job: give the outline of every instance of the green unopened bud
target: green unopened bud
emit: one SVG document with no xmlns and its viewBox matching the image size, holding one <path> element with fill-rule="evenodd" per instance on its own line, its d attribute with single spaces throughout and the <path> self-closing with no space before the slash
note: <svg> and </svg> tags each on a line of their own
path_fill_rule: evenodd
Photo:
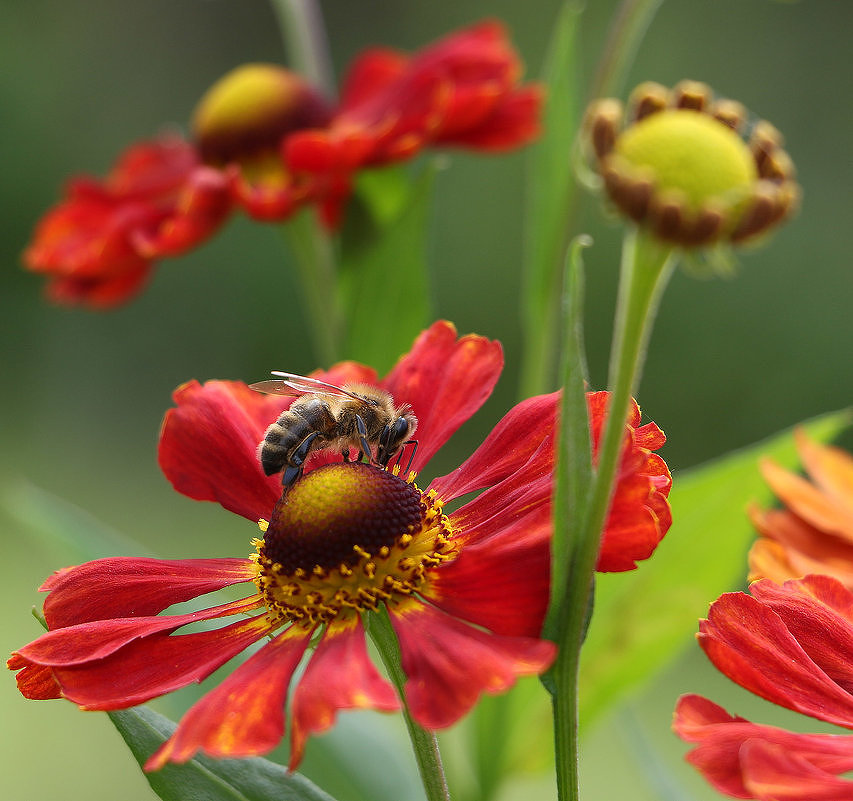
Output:
<svg viewBox="0 0 853 801">
<path fill-rule="evenodd" d="M 642 84 L 632 95 L 628 114 L 629 124 L 623 125 L 623 105 L 612 99 L 596 101 L 587 112 L 588 139 L 610 198 L 626 215 L 662 239 L 685 247 L 707 246 L 721 240 L 742 241 L 763 234 L 795 210 L 799 195 L 791 160 L 781 148 L 781 136 L 768 123 L 757 123 L 748 142 L 739 135 L 747 114 L 738 102 L 713 99 L 710 89 L 702 83 L 684 81 L 671 91 L 657 84 Z"/>
</svg>

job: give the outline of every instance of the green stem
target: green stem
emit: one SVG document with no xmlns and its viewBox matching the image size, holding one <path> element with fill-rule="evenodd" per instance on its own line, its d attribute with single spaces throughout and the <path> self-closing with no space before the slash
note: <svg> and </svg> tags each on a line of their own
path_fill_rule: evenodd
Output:
<svg viewBox="0 0 853 801">
<path fill-rule="evenodd" d="M 619 92 L 644 35 L 663 0 L 623 0 L 613 19 L 596 71 L 590 86 L 589 98 L 593 99 L 610 95 Z"/>
<path fill-rule="evenodd" d="M 327 367 L 340 359 L 340 344 L 343 331 L 343 320 L 337 293 L 337 267 L 332 238 L 322 227 L 311 209 L 306 209 L 296 214 L 281 228 L 293 252 L 307 313 L 306 318 L 311 331 L 317 361 Z"/>
<path fill-rule="evenodd" d="M 390 679 L 403 703 L 403 713 L 426 795 L 427 801 L 451 801 L 437 740 L 435 734 L 422 728 L 412 717 L 405 701 L 404 688 L 406 677 L 402 669 L 399 644 L 386 608 L 382 606 L 378 611 L 370 613 L 367 620 L 367 629 L 372 641 L 376 647 Z"/>
<path fill-rule="evenodd" d="M 272 7 L 277 17 L 291 66 L 311 83 L 316 88 L 330 97 L 335 96 L 335 85 L 328 44 L 320 8 L 316 0 L 271 0 Z"/>
<path fill-rule="evenodd" d="M 629 229 L 624 238 L 619 291 L 610 361 L 608 410 L 580 538 L 575 544 L 569 564 L 565 595 L 557 612 L 559 654 L 553 670 L 555 733 L 558 793 L 561 801 L 576 801 L 579 797 L 578 772 L 578 673 L 581 649 L 588 624 L 593 596 L 595 567 L 621 455 L 621 448 L 632 395 L 638 383 L 653 322 L 662 293 L 674 266 L 675 251 L 635 229 Z"/>
</svg>

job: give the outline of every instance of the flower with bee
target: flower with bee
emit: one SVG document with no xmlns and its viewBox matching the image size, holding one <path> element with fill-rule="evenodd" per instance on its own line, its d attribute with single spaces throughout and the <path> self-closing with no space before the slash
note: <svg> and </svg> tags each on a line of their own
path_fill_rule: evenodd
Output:
<svg viewBox="0 0 853 801">
<path fill-rule="evenodd" d="M 177 490 L 195 499 L 211 500 L 260 525 L 263 535 L 249 559 L 105 559 L 59 571 L 43 585 L 48 633 L 14 653 L 9 662 L 26 697 L 65 697 L 86 709 L 116 709 L 135 705 L 205 677 L 254 643 L 271 638 L 186 713 L 173 736 L 148 759 L 147 769 L 188 760 L 199 749 L 216 756 L 248 756 L 270 751 L 284 735 L 286 705 L 290 712 L 291 768 L 300 762 L 307 737 L 330 727 L 338 710 L 361 707 L 393 711 L 401 701 L 367 656 L 363 616 L 384 607 L 399 641 L 406 704 L 414 720 L 429 730 L 449 726 L 465 714 L 483 693 L 503 693 L 521 676 L 545 671 L 555 656 L 555 645 L 540 638 L 549 592 L 551 509 L 557 393 L 527 399 L 510 410 L 464 464 L 421 489 L 415 482 L 437 450 L 488 398 L 503 367 L 501 344 L 473 335 L 459 337 L 451 324 L 440 321 L 424 332 L 384 379 L 356 362 L 342 362 L 301 385 L 368 386 L 391 397 L 397 409 L 408 403 L 418 420 L 418 446 L 408 475 L 365 462 L 344 461 L 339 447 L 307 448 L 303 471 L 283 493 L 278 475 L 266 476 L 256 452 L 267 428 L 295 403 L 292 397 L 257 393 L 241 382 L 192 382 L 179 388 L 161 429 L 159 464 Z M 665 439 L 655 424 L 640 425 L 636 404 L 626 432 L 618 482 L 598 564 L 600 570 L 628 570 L 649 556 L 669 525 L 669 473 L 656 451 Z M 161 614 L 167 607 L 243 581 L 252 588 L 242 599 L 183 614 Z M 606 411 L 607 393 L 588 394 L 594 454 Z M 189 622 L 221 619 L 240 616 L 221 628 L 177 634 Z M 480 492 L 448 514 L 445 504 Z M 295 670 L 312 648 L 304 672 L 294 681 Z M 380 444 L 373 461 L 386 461 Z M 374 443 L 352 444 L 366 452 Z"/>
</svg>

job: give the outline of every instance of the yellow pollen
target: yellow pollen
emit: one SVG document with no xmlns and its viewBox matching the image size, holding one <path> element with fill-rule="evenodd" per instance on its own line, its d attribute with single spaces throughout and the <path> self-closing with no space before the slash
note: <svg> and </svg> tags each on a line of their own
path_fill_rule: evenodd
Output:
<svg viewBox="0 0 853 801">
<path fill-rule="evenodd" d="M 323 623 L 345 622 L 367 610 L 374 611 L 383 603 L 396 607 L 410 602 L 430 579 L 430 570 L 456 557 L 460 551 L 453 541 L 453 531 L 435 492 L 420 493 L 411 474 L 401 486 L 410 485 L 419 495 L 421 522 L 419 526 L 409 524 L 392 543 L 376 547 L 374 552 L 358 544 L 351 545 L 354 558 L 332 567 L 316 565 L 309 571 L 297 566 L 288 573 L 280 559 L 271 559 L 266 552 L 268 546 L 265 541 L 255 541 L 259 571 L 255 581 L 260 595 L 267 607 L 269 620 L 275 625 L 299 624 L 307 629 Z"/>
</svg>

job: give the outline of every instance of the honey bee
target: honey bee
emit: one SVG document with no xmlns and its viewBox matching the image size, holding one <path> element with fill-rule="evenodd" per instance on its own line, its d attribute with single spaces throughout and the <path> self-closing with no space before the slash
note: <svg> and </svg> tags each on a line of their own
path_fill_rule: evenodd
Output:
<svg viewBox="0 0 853 801">
<path fill-rule="evenodd" d="M 339 449 L 345 461 L 349 460 L 351 449 L 359 449 L 358 460 L 365 456 L 384 470 L 395 455 L 399 454 L 406 445 L 414 445 L 409 466 L 418 442 L 411 438 L 417 427 L 417 419 L 407 403 L 397 407 L 389 392 L 374 386 L 363 384 L 347 384 L 341 387 L 313 378 L 284 372 L 272 371 L 281 378 L 262 381 L 250 385 L 251 389 L 268 394 L 291 395 L 298 397 L 268 428 L 258 450 L 259 459 L 266 476 L 282 472 L 282 485 L 287 489 L 301 476 L 306 458 L 314 451 L 329 448 Z"/>
</svg>

